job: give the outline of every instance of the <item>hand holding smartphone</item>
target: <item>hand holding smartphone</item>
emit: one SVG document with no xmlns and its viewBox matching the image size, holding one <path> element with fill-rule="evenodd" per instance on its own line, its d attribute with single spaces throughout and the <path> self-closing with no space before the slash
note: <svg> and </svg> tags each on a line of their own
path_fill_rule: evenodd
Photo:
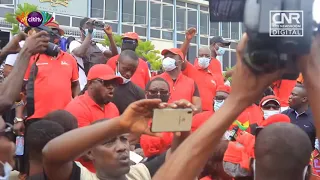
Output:
<svg viewBox="0 0 320 180">
<path fill-rule="evenodd" d="M 166 108 L 164 109 L 154 109 L 153 119 L 152 121 L 151 132 L 156 132 L 154 133 L 161 132 L 179 132 L 190 131 L 191 129 L 193 112 L 191 108 L 181 109 L 176 109 Z"/>
</svg>

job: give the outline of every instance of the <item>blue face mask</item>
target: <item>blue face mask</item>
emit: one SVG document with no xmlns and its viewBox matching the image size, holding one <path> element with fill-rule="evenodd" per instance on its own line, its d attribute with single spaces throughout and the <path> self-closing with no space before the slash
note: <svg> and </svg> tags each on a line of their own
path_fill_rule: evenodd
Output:
<svg viewBox="0 0 320 180">
<path fill-rule="evenodd" d="M 93 29 L 92 36 L 93 37 L 97 36 L 96 35 L 96 31 L 97 33 L 96 29 Z M 88 31 L 90 30 L 86 29 L 85 30 L 84 36 L 85 35 L 86 36 L 90 33 Z"/>
<path fill-rule="evenodd" d="M 218 100 L 214 100 L 214 110 L 215 112 L 219 110 L 217 109 L 220 109 L 224 102 L 224 100 L 220 101 L 222 100 L 216 101 Z"/>
<path fill-rule="evenodd" d="M 217 55 L 220 56 L 224 55 L 224 54 L 226 50 L 225 48 L 221 47 L 220 46 L 218 50 L 216 50 Z"/>
</svg>

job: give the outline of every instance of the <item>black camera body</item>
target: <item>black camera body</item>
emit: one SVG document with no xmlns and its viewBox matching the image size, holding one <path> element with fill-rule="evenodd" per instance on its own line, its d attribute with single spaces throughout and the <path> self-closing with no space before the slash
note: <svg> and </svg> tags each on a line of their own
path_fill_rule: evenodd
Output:
<svg viewBox="0 0 320 180">
<path fill-rule="evenodd" d="M 60 51 L 60 50 L 59 46 L 51 42 L 48 43 L 48 47 L 47 49 L 44 53 L 48 55 L 48 56 L 57 57 Z M 48 32 L 48 33 L 50 37 L 50 39 L 57 37 L 60 38 L 60 35 L 59 35 L 55 33 L 49 28 L 45 26 L 41 25 L 36 28 L 39 30 L 43 30 L 47 32 Z"/>
<path fill-rule="evenodd" d="M 299 71 L 296 65 L 296 61 L 298 56 L 304 55 L 309 53 L 311 45 L 313 33 L 313 19 L 312 12 L 313 0 L 210 0 L 210 22 L 243 22 L 247 34 L 249 38 L 245 53 L 243 60 L 255 74 L 264 73 L 270 73 L 275 71 L 278 69 L 286 69 L 286 74 L 281 78 L 294 80 L 298 77 Z"/>
</svg>

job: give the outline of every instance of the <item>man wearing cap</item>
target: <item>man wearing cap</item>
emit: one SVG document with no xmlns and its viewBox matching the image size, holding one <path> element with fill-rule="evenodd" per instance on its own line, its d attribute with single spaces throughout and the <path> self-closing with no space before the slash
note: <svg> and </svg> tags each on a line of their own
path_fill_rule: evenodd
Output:
<svg viewBox="0 0 320 180">
<path fill-rule="evenodd" d="M 264 115 L 264 119 L 266 119 L 273 115 L 278 114 L 282 113 L 281 112 L 280 107 L 281 109 L 280 102 L 279 98 L 273 95 L 268 95 L 270 96 L 266 96 L 261 100 L 259 105 L 261 109 L 262 110 Z"/>
<path fill-rule="evenodd" d="M 86 76 L 89 70 L 93 65 L 98 64 L 106 64 L 107 59 L 118 54 L 117 48 L 112 35 L 112 30 L 111 26 L 107 25 L 103 29 L 107 36 L 110 42 L 110 47 L 108 48 L 99 43 L 92 40 L 95 38 L 96 30 L 93 24 L 94 20 L 90 19 L 86 17 L 81 20 L 79 26 L 81 34 L 81 39 L 72 41 L 69 46 L 69 50 L 76 59 L 79 67 L 79 76 L 80 86 L 81 90 L 83 90 L 87 82 Z"/>
<path fill-rule="evenodd" d="M 76 97 L 80 91 L 78 69 L 76 61 L 73 56 L 59 49 L 58 56 L 50 56 L 44 53 L 42 54 L 37 54 L 31 57 L 28 68 L 25 75 L 24 80 L 27 81 L 27 107 L 28 119 L 26 124 L 33 122 L 32 120 L 37 120 L 47 115 L 49 112 L 60 109 L 64 109 L 67 104 L 72 100 L 72 97 Z M 52 29 L 52 33 L 50 35 L 50 42 L 58 45 L 60 37 L 65 33 L 59 26 L 58 22 L 49 22 L 46 26 Z"/>
<path fill-rule="evenodd" d="M 181 99 L 185 99 L 193 104 L 197 107 L 198 111 L 198 112 L 202 112 L 201 101 L 198 88 L 196 84 L 193 79 L 187 77 L 187 76 L 183 75 L 181 69 L 182 69 L 182 65 L 184 61 L 184 56 L 181 50 L 177 48 L 173 48 L 169 49 L 164 49 L 161 54 L 164 56 L 163 62 L 162 63 L 163 69 L 165 72 L 160 75 L 154 77 L 160 77 L 164 79 L 169 83 L 170 87 L 170 95 L 168 103 L 170 103 Z"/>
<path fill-rule="evenodd" d="M 113 94 L 115 87 L 123 82 L 122 78 L 115 75 L 115 73 L 108 65 L 104 64 L 99 64 L 92 67 L 89 72 L 87 78 L 88 82 L 87 87 L 88 87 L 84 94 L 77 97 L 68 104 L 65 109 L 76 117 L 78 122 L 78 127 L 88 126 L 95 121 L 107 118 L 113 118 L 119 116 L 119 112 L 115 104 L 111 102 Z M 78 160 L 91 171 L 95 173 L 95 169 L 92 163 L 81 159 Z"/>
<path fill-rule="evenodd" d="M 209 69 L 213 74 L 219 75 L 222 80 L 224 79 L 222 73 L 222 69 L 220 61 L 215 57 L 219 56 L 223 56 L 225 52 L 225 47 L 228 47 L 231 43 L 231 42 L 224 40 L 223 37 L 219 36 L 217 36 L 212 38 L 211 38 L 210 42 L 211 58 Z M 198 64 L 198 60 L 196 59 L 194 63 L 196 65 Z"/>
<path fill-rule="evenodd" d="M 149 70 L 148 65 L 145 61 L 140 58 L 139 59 L 138 66 L 131 79 L 132 82 L 140 87 L 141 89 L 145 89 L 146 84 L 149 82 L 150 78 L 150 74 Z M 138 45 L 139 39 L 139 37 L 137 33 L 132 32 L 128 32 L 122 35 L 122 44 L 121 51 L 128 50 L 130 50 L 135 51 Z M 115 71 L 116 69 L 116 65 L 119 58 L 119 55 L 116 55 L 108 60 L 107 64 Z"/>
<path fill-rule="evenodd" d="M 203 111 L 212 111 L 213 107 L 213 100 L 216 94 L 216 89 L 219 85 L 223 85 L 224 83 L 223 79 L 219 76 L 212 73 L 211 72 L 208 68 L 211 60 L 211 53 L 209 48 L 207 47 L 203 47 L 199 49 L 198 64 L 199 65 L 194 65 L 187 61 L 184 61 L 184 62 L 182 66 L 182 73 L 186 76 L 194 80 L 198 86 L 201 99 L 202 103 L 202 107 Z M 182 53 L 183 51 L 185 56 L 186 55 L 189 48 L 190 43 L 192 39 L 196 33 L 196 29 L 195 28 L 191 28 L 186 31 L 186 38 L 182 46 L 181 47 Z"/>
</svg>

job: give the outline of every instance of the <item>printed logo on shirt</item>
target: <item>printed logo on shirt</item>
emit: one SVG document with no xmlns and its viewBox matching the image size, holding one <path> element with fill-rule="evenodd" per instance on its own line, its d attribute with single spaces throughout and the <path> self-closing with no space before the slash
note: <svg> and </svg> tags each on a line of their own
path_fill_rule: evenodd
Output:
<svg viewBox="0 0 320 180">
<path fill-rule="evenodd" d="M 304 125 L 304 127 L 308 128 L 310 126 Z"/>
<path fill-rule="evenodd" d="M 42 65 L 48 65 L 48 63 L 36 63 L 37 66 Z"/>
<path fill-rule="evenodd" d="M 61 65 L 70 65 L 65 61 L 61 61 Z"/>
<path fill-rule="evenodd" d="M 213 80 L 211 80 L 211 84 L 212 83 L 216 85 L 216 82 Z"/>
</svg>

